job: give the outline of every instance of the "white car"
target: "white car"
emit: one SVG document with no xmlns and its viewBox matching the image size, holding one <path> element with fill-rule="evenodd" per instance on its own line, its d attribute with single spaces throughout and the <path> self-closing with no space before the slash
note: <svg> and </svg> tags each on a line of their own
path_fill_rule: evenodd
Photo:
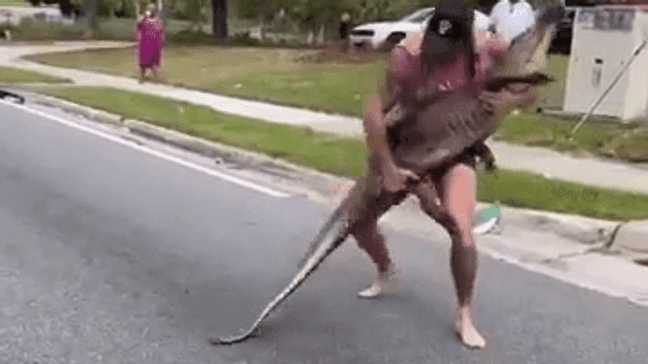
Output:
<svg viewBox="0 0 648 364">
<path fill-rule="evenodd" d="M 365 24 L 353 28 L 349 36 L 349 40 L 351 48 L 358 48 L 368 46 L 375 50 L 389 48 L 397 44 L 402 40 L 412 34 L 423 34 L 427 25 L 428 21 L 434 14 L 434 7 L 419 10 L 397 21 L 389 22 L 380 22 Z M 476 10 L 475 11 L 475 28 L 481 30 L 487 30 L 488 26 L 488 16 Z"/>
<path fill-rule="evenodd" d="M 350 47 L 361 47 L 368 46 L 374 49 L 381 49 L 395 45 L 412 33 L 423 33 L 429 19 L 433 16 L 434 7 L 419 10 L 397 21 L 380 22 L 364 24 L 353 28 L 349 35 Z"/>
</svg>

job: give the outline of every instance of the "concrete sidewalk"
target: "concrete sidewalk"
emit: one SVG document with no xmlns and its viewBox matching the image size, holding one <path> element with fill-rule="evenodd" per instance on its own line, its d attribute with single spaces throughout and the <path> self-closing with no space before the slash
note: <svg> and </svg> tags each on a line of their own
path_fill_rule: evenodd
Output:
<svg viewBox="0 0 648 364">
<path fill-rule="evenodd" d="M 208 107 L 221 112 L 276 123 L 310 127 L 314 130 L 352 137 L 361 136 L 363 132 L 361 121 L 355 118 L 339 115 L 334 115 L 291 107 L 281 106 L 267 103 L 240 99 L 166 85 L 148 83 L 142 84 L 133 78 L 115 76 L 80 70 L 62 68 L 44 65 L 19 58 L 31 54 L 79 50 L 84 49 L 83 43 L 67 42 L 55 45 L 0 47 L 0 65 L 11 66 L 17 68 L 72 80 L 76 85 L 87 86 L 102 86 L 169 98 L 194 104 Z M 120 42 L 112 42 L 104 44 L 99 42 L 87 43 L 86 48 L 104 48 L 131 47 L 132 43 Z"/>
</svg>

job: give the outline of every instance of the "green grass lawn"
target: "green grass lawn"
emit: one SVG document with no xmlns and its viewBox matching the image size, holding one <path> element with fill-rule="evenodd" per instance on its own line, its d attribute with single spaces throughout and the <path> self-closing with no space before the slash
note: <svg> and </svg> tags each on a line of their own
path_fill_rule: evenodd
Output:
<svg viewBox="0 0 648 364">
<path fill-rule="evenodd" d="M 5 6 L 31 6 L 31 5 L 28 1 L 22 0 L 0 0 L 0 7 Z"/>
<path fill-rule="evenodd" d="M 596 218 L 616 221 L 643 220 L 648 216 L 648 195 L 628 193 L 557 180 L 550 180 L 540 175 L 525 172 L 504 170 L 498 170 L 496 176 L 480 170 L 478 174 L 478 200 L 491 203 L 499 201 L 502 205 L 563 213 L 569 213 Z"/>
<path fill-rule="evenodd" d="M 321 63 L 298 61 L 305 55 L 314 51 L 256 47 L 178 46 L 167 47 L 163 70 L 161 74 L 162 82 L 224 94 L 268 101 L 325 111 L 362 116 L 364 98 L 377 90 L 386 62 L 386 54 L 376 60 L 364 62 L 325 62 Z M 533 112 L 538 107 L 559 109 L 563 103 L 568 57 L 563 55 L 551 55 L 548 71 L 557 81 L 541 89 L 537 103 L 518 115 L 510 115 L 504 119 L 495 136 L 499 139 L 526 145 L 549 147 L 561 151 L 588 152 L 596 155 L 632 161 L 648 161 L 648 132 L 637 125 L 625 126 L 614 121 L 592 118 L 571 138 L 566 137 L 577 121 L 573 118 L 557 117 Z M 137 78 L 133 49 L 104 49 L 98 50 L 30 56 L 30 59 L 48 64 L 85 69 Z"/>
<path fill-rule="evenodd" d="M 503 119 L 494 136 L 495 140 L 502 140 L 532 146 L 547 147 L 560 151 L 567 151 L 580 154 L 584 152 L 603 157 L 609 157 L 634 162 L 648 162 L 648 125 L 634 124 L 623 124 L 613 120 L 600 118 L 590 120 L 581 126 L 574 135 L 568 135 L 580 119 L 572 117 L 558 117 L 529 113 L 521 113 L 517 115 L 512 114 Z"/>
<path fill-rule="evenodd" d="M 385 65 L 384 61 L 361 64 L 328 63 L 320 64 L 294 61 L 300 57 L 313 51 L 251 47 L 181 46 L 171 46 L 166 49 L 161 76 L 163 82 L 219 93 L 264 100 L 328 111 L 356 115 L 361 115 L 363 108 L 363 100 L 365 96 L 375 91 L 377 87 L 377 75 L 381 74 Z M 137 78 L 137 70 L 132 49 L 110 49 L 31 56 L 27 58 L 46 64 L 85 69 Z"/>
<path fill-rule="evenodd" d="M 111 112 L 130 118 L 135 118 L 209 140 L 264 153 L 325 172 L 348 177 L 359 176 L 363 171 L 367 153 L 363 139 L 346 139 L 312 131 L 308 129 L 268 123 L 219 113 L 208 108 L 147 95 L 104 88 L 72 87 L 59 88 L 53 87 L 41 87 L 42 92 L 75 102 Z M 542 176 L 521 172 L 499 170 L 497 176 L 479 171 L 478 200 L 484 202 L 500 201 L 503 205 L 575 214 L 619 221 L 648 218 L 648 196 L 589 187 L 573 183 L 546 179 Z"/>
<path fill-rule="evenodd" d="M 8 67 L 4 67 L 0 66 L 0 85 L 6 85 L 24 83 L 62 83 L 71 82 L 68 80 L 49 76 L 34 72 L 26 71 L 18 69 Z"/>
<path fill-rule="evenodd" d="M 314 51 L 252 47 L 183 46 L 176 45 L 167 47 L 162 75 L 164 82 L 191 87 L 214 92 L 260 99 L 359 116 L 363 111 L 363 101 L 366 96 L 375 92 L 386 65 L 386 55 L 375 61 L 360 63 L 333 62 L 319 63 L 296 61 L 300 56 Z M 48 64 L 99 71 L 137 78 L 132 49 L 105 49 L 85 51 L 30 56 L 29 59 Z M 538 106 L 559 108 L 563 98 L 567 56 L 555 55 L 550 58 L 549 73 L 559 80 L 542 90 Z"/>
</svg>

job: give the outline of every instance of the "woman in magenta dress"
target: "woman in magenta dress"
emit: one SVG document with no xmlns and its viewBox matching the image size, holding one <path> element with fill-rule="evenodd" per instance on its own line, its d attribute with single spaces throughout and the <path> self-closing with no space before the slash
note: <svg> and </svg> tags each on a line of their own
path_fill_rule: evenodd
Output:
<svg viewBox="0 0 648 364">
<path fill-rule="evenodd" d="M 140 83 L 144 82 L 144 78 L 147 68 L 153 72 L 155 80 L 157 80 L 157 71 L 161 66 L 162 48 L 165 38 L 164 30 L 162 22 L 158 16 L 155 4 L 149 4 L 145 13 L 137 22 L 136 26 L 136 30 L 138 46 L 138 63 L 141 71 L 140 76 Z"/>
</svg>

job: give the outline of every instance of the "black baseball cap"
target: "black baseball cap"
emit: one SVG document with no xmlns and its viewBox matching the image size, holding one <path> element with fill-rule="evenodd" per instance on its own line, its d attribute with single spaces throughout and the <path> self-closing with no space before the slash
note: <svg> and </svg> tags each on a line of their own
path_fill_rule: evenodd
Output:
<svg viewBox="0 0 648 364">
<path fill-rule="evenodd" d="M 440 36 L 455 39 L 460 39 L 468 35 L 464 32 L 471 32 L 474 15 L 474 12 L 467 7 L 462 0 L 447 0 L 442 3 L 436 8 L 433 16 L 430 20 L 428 26 L 430 31 Z"/>
</svg>

